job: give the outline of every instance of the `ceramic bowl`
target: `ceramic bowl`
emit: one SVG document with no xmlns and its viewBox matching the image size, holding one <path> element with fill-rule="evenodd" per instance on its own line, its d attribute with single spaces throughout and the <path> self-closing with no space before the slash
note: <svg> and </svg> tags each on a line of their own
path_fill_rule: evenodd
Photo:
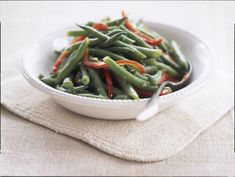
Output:
<svg viewBox="0 0 235 177">
<path fill-rule="evenodd" d="M 107 100 L 90 98 L 78 96 L 59 91 L 47 85 L 38 79 L 39 73 L 48 74 L 51 70 L 55 56 L 53 49 L 53 41 L 66 35 L 66 31 L 71 28 L 69 27 L 54 32 L 42 38 L 30 48 L 28 50 L 22 58 L 21 67 L 20 67 L 23 74 L 27 81 L 37 89 L 51 96 L 57 103 L 70 110 L 76 113 L 90 117 L 104 119 L 118 120 L 129 119 L 134 119 L 137 115 L 144 107 L 148 100 L 149 99 L 131 100 Z M 177 91 L 167 95 L 161 96 L 159 100 L 159 109 L 161 111 L 175 104 L 180 100 L 190 95 L 195 91 L 199 90 L 206 82 L 212 73 L 214 58 L 213 52 L 207 44 L 193 34 L 178 28 L 169 25 L 150 22 L 146 22 L 146 24 L 149 28 L 158 32 L 167 38 L 176 40 L 181 46 L 183 52 L 188 60 L 192 63 L 193 69 L 191 81 L 189 85 Z"/>
</svg>

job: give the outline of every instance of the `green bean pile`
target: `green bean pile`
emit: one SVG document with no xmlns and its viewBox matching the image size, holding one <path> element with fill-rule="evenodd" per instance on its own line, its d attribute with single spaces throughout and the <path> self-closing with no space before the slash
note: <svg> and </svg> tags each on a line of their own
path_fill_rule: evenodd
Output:
<svg viewBox="0 0 235 177">
<path fill-rule="evenodd" d="M 189 68 L 188 63 L 176 41 L 170 41 L 159 34 L 149 29 L 141 22 L 135 24 L 130 22 L 127 16 L 124 13 L 122 18 L 115 20 L 111 20 L 107 18 L 99 22 L 89 22 L 85 25 L 76 25 L 79 29 L 68 31 L 67 34 L 71 40 L 70 44 L 61 51 L 60 51 L 53 67 L 53 71 L 47 76 L 40 74 L 39 79 L 46 84 L 61 91 L 72 94 L 86 97 L 106 99 L 137 99 L 150 97 L 159 87 L 164 81 L 169 80 L 177 82 L 181 80 L 188 71 Z M 166 87 L 161 94 L 162 95 L 171 93 L 173 91 L 170 87 Z"/>
</svg>

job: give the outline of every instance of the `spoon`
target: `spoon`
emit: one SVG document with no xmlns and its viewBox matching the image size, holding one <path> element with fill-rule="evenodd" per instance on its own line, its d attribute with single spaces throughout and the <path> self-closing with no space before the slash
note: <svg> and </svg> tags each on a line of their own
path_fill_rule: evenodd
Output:
<svg viewBox="0 0 235 177">
<path fill-rule="evenodd" d="M 159 88 L 153 95 L 150 99 L 145 106 L 145 108 L 137 115 L 136 119 L 139 121 L 145 121 L 149 119 L 155 115 L 155 114 L 159 112 L 159 100 L 160 94 L 166 86 L 171 86 L 171 89 L 174 91 L 176 91 L 184 87 L 189 84 L 190 80 L 192 76 L 192 67 L 191 63 L 188 63 L 189 67 L 188 71 L 184 76 L 181 81 L 178 82 L 166 81 L 161 84 Z"/>
</svg>

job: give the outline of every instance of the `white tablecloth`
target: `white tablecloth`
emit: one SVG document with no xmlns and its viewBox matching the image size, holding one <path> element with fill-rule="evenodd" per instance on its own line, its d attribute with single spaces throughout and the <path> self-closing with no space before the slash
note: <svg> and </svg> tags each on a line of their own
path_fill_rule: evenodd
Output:
<svg viewBox="0 0 235 177">
<path fill-rule="evenodd" d="M 233 113 L 229 113 L 221 120 L 201 135 L 191 144 L 178 154 L 173 157 L 159 163 L 142 164 L 121 160 L 106 154 L 84 143 L 53 132 L 47 129 L 31 123 L 19 118 L 6 110 L 2 107 L 1 118 L 1 138 L 0 175 L 235 175 L 234 166 L 235 166 L 234 147 L 233 138 L 234 140 Z M 24 45 L 31 44 L 41 36 L 49 32 L 77 21 L 86 21 L 92 19 L 98 19 L 110 14 L 114 17 L 120 16 L 120 11 L 123 9 L 135 18 L 142 17 L 150 21 L 156 21 L 166 23 L 180 27 L 200 36 L 206 41 L 211 44 L 216 53 L 217 59 L 217 66 L 228 70 L 234 72 L 233 68 L 234 64 L 233 55 L 234 46 L 233 41 L 235 13 L 235 2 L 229 2 L 138 2 L 90 2 L 0 2 L 0 11 L 2 26 L 2 66 L 4 67 L 4 57 Z"/>
</svg>

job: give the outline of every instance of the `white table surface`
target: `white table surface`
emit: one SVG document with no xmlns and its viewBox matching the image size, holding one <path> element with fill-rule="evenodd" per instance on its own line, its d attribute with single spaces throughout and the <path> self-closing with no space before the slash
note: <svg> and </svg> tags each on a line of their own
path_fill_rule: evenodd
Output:
<svg viewBox="0 0 235 177">
<path fill-rule="evenodd" d="M 219 121 L 213 126 L 203 133 L 191 144 L 182 151 L 171 158 L 157 163 L 143 164 L 121 160 L 106 154 L 80 141 L 53 132 L 45 128 L 24 120 L 2 108 L 1 117 L 1 138 L 0 175 L 231 175 L 235 175 L 234 142 L 233 112 L 228 113 Z M 143 2 L 124 2 L 90 1 L 88 2 L 0 2 L 0 16 L 2 28 L 2 34 L 1 38 L 2 46 L 2 67 L 4 67 L 4 58 L 16 50 L 23 46 L 32 44 L 36 40 L 47 33 L 75 22 L 86 21 L 93 19 L 98 19 L 111 14 L 114 18 L 120 16 L 120 11 L 124 9 L 129 14 L 134 18 L 142 17 L 147 20 L 161 22 L 177 26 L 201 37 L 213 47 L 216 53 L 217 59 L 217 66 L 234 73 L 234 63 L 233 56 L 234 46 L 233 42 L 235 15 L 235 2 L 149 2 L 151 1 Z M 213 150 L 216 150 L 217 154 L 213 154 Z M 16 132 L 12 137 L 12 131 Z M 221 130 L 222 134 L 217 130 Z"/>
</svg>

